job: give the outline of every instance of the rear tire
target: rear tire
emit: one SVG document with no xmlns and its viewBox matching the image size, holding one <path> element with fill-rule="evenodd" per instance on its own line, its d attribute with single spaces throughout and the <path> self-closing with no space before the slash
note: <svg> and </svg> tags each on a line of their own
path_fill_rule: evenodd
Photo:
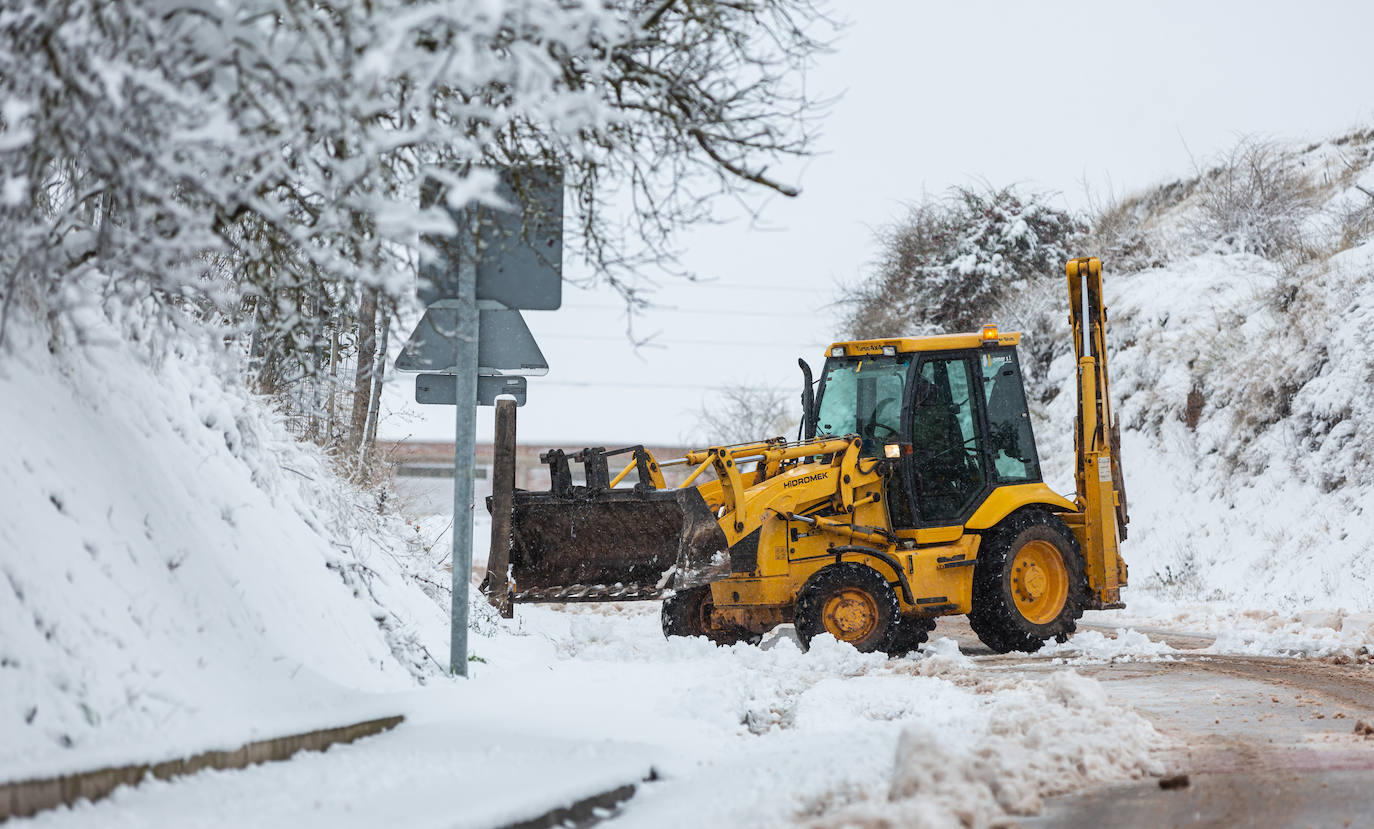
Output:
<svg viewBox="0 0 1374 829">
<path fill-rule="evenodd" d="M 844 562 L 830 565 L 813 574 L 800 591 L 795 606 L 796 631 L 804 647 L 808 647 L 813 637 L 829 632 L 837 639 L 848 642 L 863 653 L 883 650 L 890 645 L 899 622 L 897 598 L 887 580 L 871 567 L 855 562 Z"/>
<path fill-rule="evenodd" d="M 1063 641 L 1076 630 L 1076 622 L 1082 614 L 1086 584 L 1083 557 L 1077 540 L 1064 522 L 1044 509 L 1032 508 L 1016 512 L 986 536 L 977 556 L 973 577 L 972 611 L 967 615 L 971 626 L 982 642 L 995 652 L 1035 652 L 1048 640 Z"/>
</svg>

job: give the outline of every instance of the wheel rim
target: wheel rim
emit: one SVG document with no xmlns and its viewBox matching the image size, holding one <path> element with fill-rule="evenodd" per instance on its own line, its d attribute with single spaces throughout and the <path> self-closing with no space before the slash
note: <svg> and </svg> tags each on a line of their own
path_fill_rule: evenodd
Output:
<svg viewBox="0 0 1374 829">
<path fill-rule="evenodd" d="M 709 633 L 712 629 L 712 612 L 714 608 L 713 601 L 713 597 L 708 586 L 697 606 L 697 623 L 699 631 L 704 635 Z"/>
<path fill-rule="evenodd" d="M 845 588 L 826 599 L 823 611 L 823 621 L 826 631 L 842 641 L 853 642 L 864 640 L 874 632 L 878 625 L 878 606 L 876 600 L 865 591 L 854 588 Z"/>
<path fill-rule="evenodd" d="M 1018 611 L 1031 623 L 1043 625 L 1053 621 L 1061 612 L 1065 604 L 1068 588 L 1068 574 L 1060 552 L 1052 543 L 1042 540 L 1032 540 L 1017 551 L 1012 566 L 1011 588 Z"/>
</svg>

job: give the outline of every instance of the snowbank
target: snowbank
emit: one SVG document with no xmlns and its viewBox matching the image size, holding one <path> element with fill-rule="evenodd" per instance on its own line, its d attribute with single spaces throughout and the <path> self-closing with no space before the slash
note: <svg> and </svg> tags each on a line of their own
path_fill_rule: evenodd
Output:
<svg viewBox="0 0 1374 829">
<path fill-rule="evenodd" d="M 1180 651 L 1165 643 L 1152 640 L 1145 634 L 1135 630 L 1123 628 L 1116 630 L 1113 637 L 1094 630 L 1081 631 L 1062 643 L 1050 642 L 1037 653 L 1041 656 L 1048 656 L 1074 664 L 1096 664 L 1106 662 L 1155 661 L 1170 660 Z"/>
<path fill-rule="evenodd" d="M 102 342 L 50 351 L 36 331 L 11 321 L 0 364 L 0 432 L 10 439 L 0 459 L 0 631 L 0 780 L 15 780 L 132 761 L 153 760 L 392 713 L 381 693 L 408 688 L 442 671 L 447 637 L 446 613 L 407 577 L 407 552 L 401 522 L 378 516 L 375 501 L 338 483 L 317 451 L 293 440 L 261 402 L 220 376 L 233 375 L 218 356 L 177 341 L 156 358 L 112 334 Z"/>
<path fill-rule="evenodd" d="M 1044 797 L 1098 783 L 1110 782 L 1164 772 L 1151 753 L 1164 742 L 1150 725 L 1134 713 L 1109 703 L 1101 684 L 1067 670 L 1042 680 L 1024 680 L 1016 687 L 998 692 L 972 731 L 951 730 L 937 719 L 906 726 L 901 736 L 887 804 L 872 816 L 872 826 L 943 827 L 990 826 L 1010 815 L 1038 814 Z"/>
</svg>

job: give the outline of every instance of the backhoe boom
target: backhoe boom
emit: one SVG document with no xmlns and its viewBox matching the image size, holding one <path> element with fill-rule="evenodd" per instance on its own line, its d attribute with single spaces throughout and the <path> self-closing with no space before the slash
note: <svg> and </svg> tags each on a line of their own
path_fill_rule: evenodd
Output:
<svg viewBox="0 0 1374 829">
<path fill-rule="evenodd" d="M 1080 258 L 1068 261 L 1066 269 L 1070 299 L 1070 319 L 1077 364 L 1078 409 L 1075 426 L 1075 475 L 1078 505 L 1082 516 L 1067 516 L 1080 543 L 1086 561 L 1090 592 L 1097 608 L 1120 606 L 1119 588 L 1126 584 L 1126 567 L 1119 553 L 1119 542 L 1125 538 L 1128 520 L 1120 456 L 1118 424 L 1111 415 L 1105 339 L 1106 312 L 1102 294 L 1102 270 L 1099 258 Z"/>
</svg>

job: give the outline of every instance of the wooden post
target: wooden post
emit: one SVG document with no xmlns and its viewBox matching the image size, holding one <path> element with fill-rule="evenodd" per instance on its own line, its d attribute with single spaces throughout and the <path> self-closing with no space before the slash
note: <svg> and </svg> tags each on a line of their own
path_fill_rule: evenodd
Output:
<svg viewBox="0 0 1374 829">
<path fill-rule="evenodd" d="M 498 398 L 495 407 L 495 430 L 493 448 L 492 507 L 491 541 L 487 567 L 488 601 L 506 618 L 514 618 L 508 579 L 509 552 L 511 535 L 511 517 L 515 479 L 516 437 L 516 417 L 517 405 L 514 399 Z"/>
</svg>

